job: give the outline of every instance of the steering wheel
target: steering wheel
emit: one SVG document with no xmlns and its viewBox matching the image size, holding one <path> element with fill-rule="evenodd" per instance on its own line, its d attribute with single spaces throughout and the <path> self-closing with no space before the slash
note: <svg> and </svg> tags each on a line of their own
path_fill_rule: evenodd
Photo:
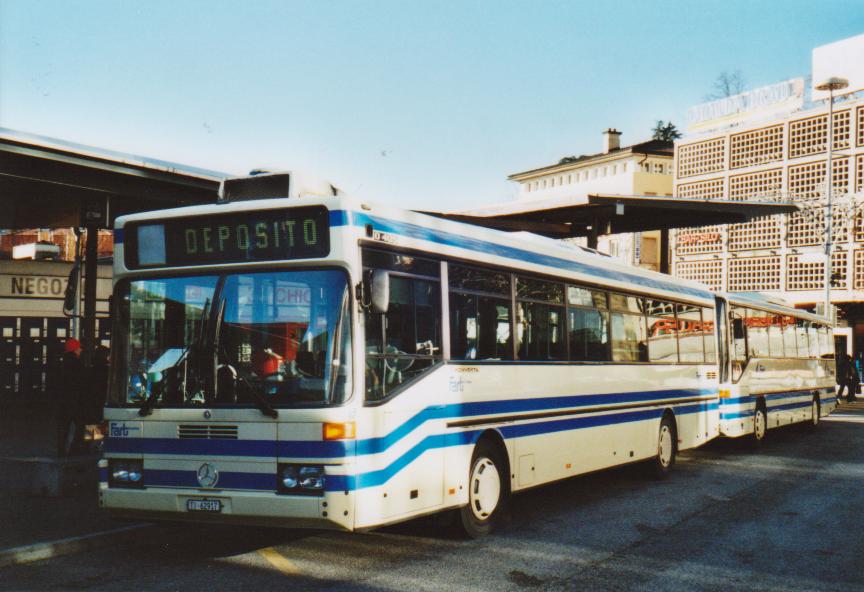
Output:
<svg viewBox="0 0 864 592">
<path fill-rule="evenodd" d="M 391 345 L 385 347 L 385 366 L 389 371 L 401 373 L 406 371 L 412 367 L 415 360 L 406 353 Z"/>
</svg>

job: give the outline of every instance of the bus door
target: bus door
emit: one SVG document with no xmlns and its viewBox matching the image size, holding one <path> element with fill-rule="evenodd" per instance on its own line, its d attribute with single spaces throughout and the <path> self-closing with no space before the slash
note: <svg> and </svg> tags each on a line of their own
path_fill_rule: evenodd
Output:
<svg viewBox="0 0 864 592">
<path fill-rule="evenodd" d="M 365 403 L 376 409 L 368 415 L 376 424 L 377 435 L 389 441 L 394 434 L 400 435 L 383 452 L 379 463 L 385 467 L 387 500 L 382 509 L 386 518 L 443 504 L 445 450 L 440 444 L 444 423 L 440 416 L 445 402 L 441 398 L 446 391 L 443 374 L 435 371 L 442 363 L 440 263 L 415 257 L 367 249 L 363 252 L 366 294 L 372 293 L 374 282 L 376 292 L 386 291 L 389 298 L 384 306 L 366 306 L 364 315 L 365 351 Z"/>
<path fill-rule="evenodd" d="M 741 381 L 749 362 L 746 323 L 746 317 L 744 309 L 735 307 L 731 307 L 728 314 L 731 342 L 730 354 L 731 370 L 729 377 L 733 383 L 738 383 L 740 396 L 745 396 L 749 395 L 749 388 L 746 382 Z"/>
</svg>

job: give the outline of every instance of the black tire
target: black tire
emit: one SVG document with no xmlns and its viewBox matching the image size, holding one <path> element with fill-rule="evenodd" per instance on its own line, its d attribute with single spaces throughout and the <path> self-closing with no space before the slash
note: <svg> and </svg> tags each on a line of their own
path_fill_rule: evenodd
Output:
<svg viewBox="0 0 864 592">
<path fill-rule="evenodd" d="M 458 525 L 462 533 L 469 538 L 476 539 L 487 535 L 494 530 L 506 513 L 510 494 L 509 475 L 503 450 L 498 446 L 488 441 L 480 441 L 475 448 L 469 469 L 468 482 L 469 503 L 458 511 Z"/>
<path fill-rule="evenodd" d="M 814 395 L 812 401 L 811 408 L 812 416 L 810 421 L 806 425 L 810 430 L 814 430 L 818 428 L 821 422 L 821 401 L 818 395 Z"/>
<path fill-rule="evenodd" d="M 760 399 L 757 403 L 754 415 L 754 429 L 750 437 L 750 443 L 753 448 L 758 448 L 762 446 L 767 438 L 768 428 L 768 419 L 766 407 L 764 401 Z"/>
<path fill-rule="evenodd" d="M 663 479 L 667 477 L 671 471 L 676 461 L 678 449 L 677 446 L 677 431 L 675 422 L 672 416 L 668 414 L 662 418 L 658 431 L 657 454 L 651 463 L 653 476 L 658 479 Z"/>
</svg>

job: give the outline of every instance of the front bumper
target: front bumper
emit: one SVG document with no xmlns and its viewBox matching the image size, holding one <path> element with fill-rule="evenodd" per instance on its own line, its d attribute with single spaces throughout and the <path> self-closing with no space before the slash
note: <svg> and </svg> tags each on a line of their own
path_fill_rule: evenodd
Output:
<svg viewBox="0 0 864 592">
<path fill-rule="evenodd" d="M 158 520 L 242 524 L 285 527 L 290 528 L 315 528 L 353 530 L 353 495 L 342 492 L 329 492 L 322 497 L 281 495 L 273 493 L 252 492 L 231 490 L 201 490 L 182 488 L 150 488 L 140 489 L 110 488 L 104 485 L 100 489 L 99 502 L 112 516 L 148 520 Z M 191 512 L 186 509 L 188 499 L 220 500 L 221 512 Z"/>
</svg>

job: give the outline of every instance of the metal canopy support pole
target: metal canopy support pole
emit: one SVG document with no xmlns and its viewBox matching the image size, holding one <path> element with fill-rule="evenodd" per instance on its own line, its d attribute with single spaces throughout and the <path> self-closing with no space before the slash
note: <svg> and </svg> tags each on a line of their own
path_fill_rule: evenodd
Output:
<svg viewBox="0 0 864 592">
<path fill-rule="evenodd" d="M 827 154 L 825 188 L 826 202 L 825 227 L 825 241 L 824 248 L 825 254 L 824 277 L 824 316 L 831 317 L 831 293 L 832 263 L 831 259 L 833 222 L 832 204 L 833 200 L 833 176 L 832 165 L 833 143 L 833 89 L 829 89 L 829 111 L 827 128 Z"/>
<path fill-rule="evenodd" d="M 76 237 L 75 246 L 74 266 L 79 270 L 76 275 L 76 283 L 74 287 L 74 302 L 72 310 L 71 327 L 71 332 L 70 336 L 79 339 L 81 338 L 80 327 L 81 279 L 82 277 L 80 272 L 82 260 L 81 246 L 82 236 L 82 231 L 80 227 L 75 227 L 74 232 Z"/>
<path fill-rule="evenodd" d="M 97 280 L 98 268 L 97 264 L 98 248 L 98 226 L 89 224 L 86 228 L 86 237 L 84 267 L 85 284 L 84 295 L 84 315 L 82 321 L 82 357 L 85 364 L 89 365 L 95 346 Z"/>
<path fill-rule="evenodd" d="M 670 265 L 670 240 L 669 229 L 662 229 L 660 232 L 660 259 L 659 272 L 668 274 L 671 272 Z"/>
<path fill-rule="evenodd" d="M 592 221 L 592 223 L 587 235 L 587 246 L 588 248 L 596 250 L 598 246 L 599 227 L 600 221 L 596 219 Z"/>
<path fill-rule="evenodd" d="M 87 205 L 84 212 L 84 224 L 86 231 L 84 270 L 85 283 L 84 288 L 84 313 L 82 321 L 82 357 L 85 365 L 90 365 L 96 342 L 96 308 L 98 273 L 98 231 L 103 221 L 104 203 L 95 202 Z"/>
<path fill-rule="evenodd" d="M 827 147 L 826 145 L 827 158 L 825 174 L 825 228 L 824 245 L 825 253 L 824 276 L 824 317 L 833 318 L 830 299 L 831 295 L 832 263 L 831 259 L 833 222 L 832 218 L 833 184 L 833 176 L 832 157 L 834 148 L 833 133 L 833 91 L 846 89 L 850 85 L 847 79 L 836 77 L 831 77 L 814 86 L 815 90 L 828 91 Z"/>
</svg>

